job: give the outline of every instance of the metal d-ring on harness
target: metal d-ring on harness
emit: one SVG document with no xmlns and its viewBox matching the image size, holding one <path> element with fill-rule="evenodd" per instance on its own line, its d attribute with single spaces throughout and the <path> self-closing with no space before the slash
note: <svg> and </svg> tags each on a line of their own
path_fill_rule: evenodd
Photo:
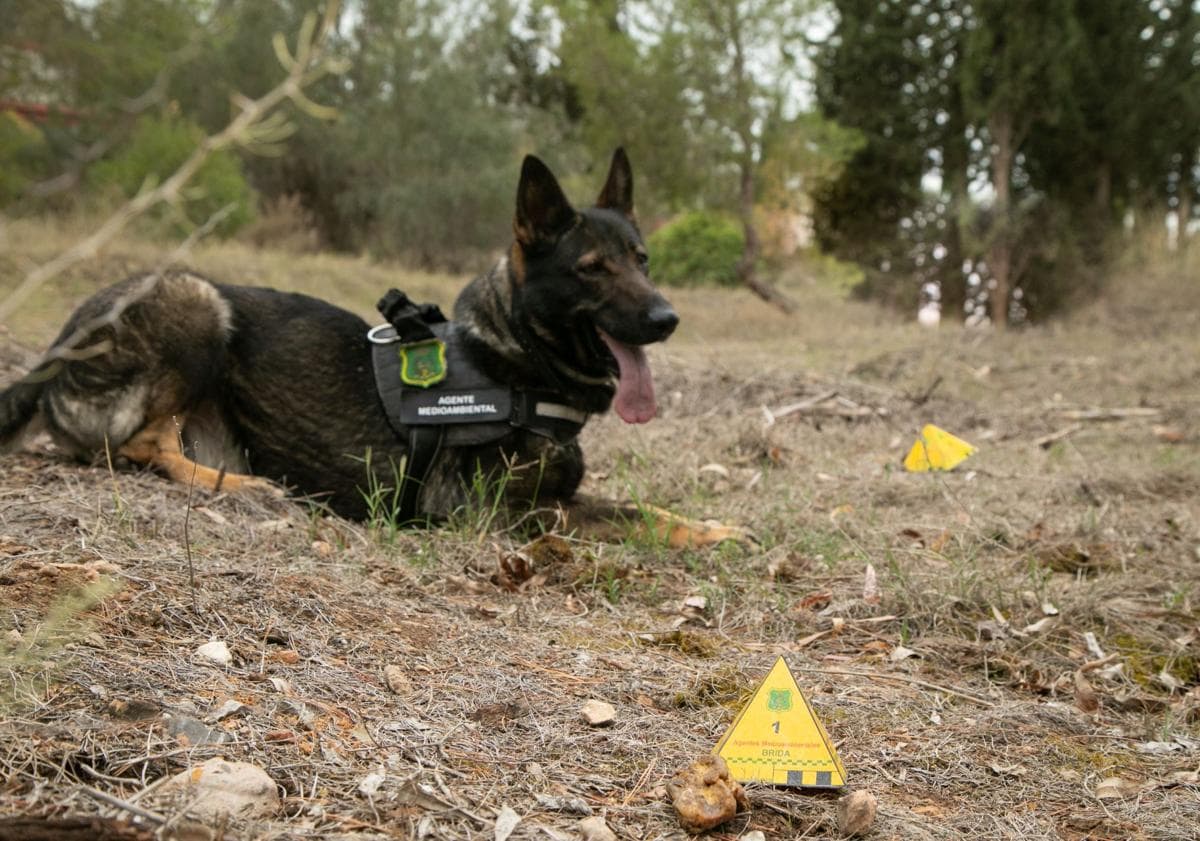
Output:
<svg viewBox="0 0 1200 841">
<path fill-rule="evenodd" d="M 407 454 L 398 500 L 398 521 L 406 523 L 420 521 L 418 506 L 420 491 L 440 450 L 446 446 L 467 447 L 495 442 L 519 428 L 562 442 L 577 436 L 587 419 L 587 413 L 564 402 L 562 396 L 554 392 L 513 389 L 486 376 L 467 354 L 459 326 L 447 320 L 435 304 L 414 304 L 404 293 L 392 288 L 380 301 L 377 307 L 388 323 L 374 327 L 368 332 L 376 385 L 387 419 L 397 436 L 407 441 Z"/>
</svg>

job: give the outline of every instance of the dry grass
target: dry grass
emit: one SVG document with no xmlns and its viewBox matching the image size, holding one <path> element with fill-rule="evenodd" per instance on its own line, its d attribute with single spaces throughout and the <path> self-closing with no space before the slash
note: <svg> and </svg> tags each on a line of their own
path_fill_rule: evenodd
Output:
<svg viewBox="0 0 1200 841">
<path fill-rule="evenodd" d="M 263 766 L 287 795 L 279 818 L 227 830 L 235 838 L 491 838 L 496 811 L 508 805 L 525 818 L 512 838 L 574 837 L 579 815 L 551 808 L 541 794 L 582 800 L 623 838 L 682 838 L 662 786 L 675 771 L 712 746 L 777 653 L 785 654 L 837 743 L 853 785 L 877 794 L 881 814 L 871 838 L 1199 838 L 1200 726 L 1200 592 L 1200 297 L 1194 268 L 1165 262 L 1130 265 L 1124 286 L 1067 322 L 1013 333 L 922 332 L 872 308 L 839 302 L 813 285 L 792 288 L 808 307 L 790 320 L 737 293 L 676 292 L 684 323 L 671 343 L 652 351 L 664 416 L 638 429 L 606 416 L 586 429 L 590 490 L 750 525 L 764 541 L 761 550 L 674 551 L 632 540 L 622 544 L 570 543 L 570 553 L 533 553 L 537 578 L 516 592 L 496 584 L 497 563 L 523 539 L 467 518 L 454 528 L 387 539 L 363 526 L 317 518 L 293 503 L 222 497 L 196 500 L 183 544 L 187 491 L 152 476 L 63 464 L 45 451 L 0 459 L 1 728 L 0 815 L 134 817 L 92 791 L 170 816 L 180 805 L 155 799 L 154 782 L 215 754 Z M 228 244 L 200 249 L 191 262 L 221 280 L 291 286 L 345 303 L 364 314 L 390 284 L 448 304 L 460 282 L 338 257 L 292 257 Z M 834 799 L 751 786 L 752 811 L 713 834 L 730 840 L 753 828 L 773 838 L 834 836 Z M 38 346 L 54 332 L 69 300 L 155 258 L 152 245 L 126 243 L 65 279 L 26 310 L 11 338 Z M 980 447 L 963 468 L 945 475 L 907 475 L 897 464 L 923 422 L 940 424 Z M 22 260 L 46 257 L 69 235 L 23 224 L 0 256 L 0 288 L 12 284 Z M 1033 440 L 1071 425 L 1068 410 L 1093 407 L 1156 408 L 1159 415 L 1091 422 L 1042 449 Z M 613 727 L 589 730 L 577 712 L 593 696 L 617 706 Z M 193 660 L 192 651 L 213 637 L 227 641 L 236 659 L 225 669 Z M 813 410 L 765 424 L 763 411 L 832 393 Z M 181 719 L 203 721 L 225 741 L 208 745 L 178 733 Z M 1098 784 L 1116 776 L 1139 787 L 1123 799 L 1096 798 Z M 1103 654 L 1114 659 L 1084 672 L 1098 706 L 1076 692 L 1076 673 Z M 387 779 L 371 798 L 358 793 L 358 781 L 381 768 Z M 867 564 L 879 573 L 880 603 L 862 598 Z M 246 706 L 218 722 L 212 715 L 231 698 Z M 407 679 L 389 689 L 382 670 L 391 664 Z M 698 617 L 681 603 L 696 594 L 708 600 Z M 97 591 L 92 579 L 116 582 L 115 592 Z M 54 610 L 73 592 L 76 611 Z"/>
</svg>

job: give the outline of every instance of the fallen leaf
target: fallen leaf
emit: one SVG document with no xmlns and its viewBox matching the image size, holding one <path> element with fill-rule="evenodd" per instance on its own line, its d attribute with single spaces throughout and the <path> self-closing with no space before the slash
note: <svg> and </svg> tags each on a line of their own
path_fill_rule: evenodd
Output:
<svg viewBox="0 0 1200 841">
<path fill-rule="evenodd" d="M 702 613 L 708 608 L 708 602 L 707 598 L 701 595 L 696 595 L 685 598 L 683 605 L 685 611 L 690 610 Z"/>
<path fill-rule="evenodd" d="M 1083 712 L 1090 715 L 1096 713 L 1100 706 L 1098 697 L 1093 687 L 1081 671 L 1077 670 L 1074 675 L 1075 691 L 1075 705 Z"/>
<path fill-rule="evenodd" d="M 932 552 L 941 553 L 951 539 L 951 532 L 947 529 L 943 529 L 929 544 L 929 548 Z"/>
<path fill-rule="evenodd" d="M 413 779 L 409 777 L 399 788 L 396 795 L 396 801 L 401 804 L 415 806 L 428 810 L 442 810 L 450 808 L 451 804 L 434 795 L 428 788 L 418 783 Z"/>
<path fill-rule="evenodd" d="M 594 813 L 591 807 L 583 798 L 543 794 L 535 794 L 535 801 L 540 808 L 547 810 L 589 816 Z"/>
<path fill-rule="evenodd" d="M 1120 799 L 1135 795 L 1140 791 L 1140 785 L 1120 777 L 1113 776 L 1103 780 L 1095 787 L 1094 794 L 1098 799 Z"/>
<path fill-rule="evenodd" d="M 529 713 L 529 707 L 522 700 L 506 703 L 501 702 L 482 705 L 471 712 L 468 717 L 472 720 L 485 724 L 491 727 L 500 727 Z"/>
<path fill-rule="evenodd" d="M 1152 428 L 1152 434 L 1161 441 L 1168 443 L 1180 443 L 1186 440 L 1186 433 L 1178 427 L 1163 425 L 1154 425 Z"/>
<path fill-rule="evenodd" d="M 534 574 L 534 561 L 523 552 L 519 551 L 502 552 L 499 556 L 496 571 L 491 578 L 492 582 L 503 589 L 513 592 L 518 590 L 522 584 L 532 578 Z"/>
<path fill-rule="evenodd" d="M 1041 619 L 1024 627 L 1021 633 L 1028 634 L 1033 634 L 1038 633 L 1053 625 L 1056 621 L 1055 617 L 1051 616 L 1046 616 Z"/>
<path fill-rule="evenodd" d="M 906 647 L 898 645 L 892 649 L 888 659 L 893 663 L 898 662 L 911 657 L 918 656 L 915 651 Z"/>
<path fill-rule="evenodd" d="M 1139 752 L 1154 755 L 1160 755 L 1167 754 L 1179 751 L 1183 749 L 1182 745 L 1176 742 L 1154 741 L 1147 741 L 1149 742 L 1138 743 L 1135 747 Z"/>
<path fill-rule="evenodd" d="M 1159 673 L 1155 675 L 1155 680 L 1170 692 L 1173 693 L 1182 690 L 1184 685 L 1181 681 L 1164 668 Z"/>
<path fill-rule="evenodd" d="M 829 591 L 818 591 L 809 594 L 802 598 L 796 605 L 797 609 L 816 611 L 828 606 L 832 600 L 832 593 Z"/>
<path fill-rule="evenodd" d="M 864 573 L 863 596 L 863 601 L 868 604 L 879 604 L 881 600 L 875 568 L 872 564 L 868 563 Z"/>
<path fill-rule="evenodd" d="M 372 798 L 378 791 L 386 779 L 386 773 L 381 765 L 377 771 L 370 773 L 360 781 L 357 787 L 358 792 L 365 797 Z"/>
</svg>

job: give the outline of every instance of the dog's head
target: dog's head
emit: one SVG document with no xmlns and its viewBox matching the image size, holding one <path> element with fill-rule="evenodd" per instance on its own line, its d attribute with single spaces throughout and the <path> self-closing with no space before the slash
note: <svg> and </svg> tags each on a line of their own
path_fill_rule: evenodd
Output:
<svg viewBox="0 0 1200 841">
<path fill-rule="evenodd" d="M 680 320 L 674 309 L 650 282 L 648 255 L 633 213 L 633 172 L 624 150 L 616 149 L 605 184 L 594 207 L 577 210 L 570 205 L 552 172 L 538 158 L 526 156 L 519 181 L 514 224 L 515 241 L 510 258 L 516 285 L 514 301 L 531 320 L 535 332 L 547 339 L 582 375 L 607 374 L 618 377 L 613 404 L 619 416 L 629 423 L 644 423 L 656 415 L 653 381 L 642 346 L 668 338 Z"/>
</svg>

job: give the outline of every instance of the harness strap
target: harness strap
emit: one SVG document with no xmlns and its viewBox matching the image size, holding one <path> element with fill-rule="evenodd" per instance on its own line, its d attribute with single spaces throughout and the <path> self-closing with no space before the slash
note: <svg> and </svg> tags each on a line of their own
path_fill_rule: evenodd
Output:
<svg viewBox="0 0 1200 841">
<path fill-rule="evenodd" d="M 397 518 L 398 524 L 408 524 L 419 520 L 418 504 L 420 492 L 441 447 L 444 426 L 413 426 L 408 431 L 408 450 L 399 494 Z"/>
<path fill-rule="evenodd" d="M 407 453 L 398 498 L 397 520 L 405 525 L 421 521 L 419 506 L 420 492 L 442 447 L 476 446 L 498 441 L 519 428 L 562 442 L 576 436 L 588 418 L 585 412 L 563 403 L 556 392 L 514 390 L 489 379 L 472 365 L 455 338 L 455 328 L 434 304 L 415 305 L 404 293 L 392 288 L 380 301 L 377 307 L 389 322 L 368 331 L 376 386 L 387 420 L 397 437 L 407 441 Z M 399 348 L 433 340 L 443 342 L 451 377 L 432 389 L 406 387 L 401 378 Z"/>
</svg>

